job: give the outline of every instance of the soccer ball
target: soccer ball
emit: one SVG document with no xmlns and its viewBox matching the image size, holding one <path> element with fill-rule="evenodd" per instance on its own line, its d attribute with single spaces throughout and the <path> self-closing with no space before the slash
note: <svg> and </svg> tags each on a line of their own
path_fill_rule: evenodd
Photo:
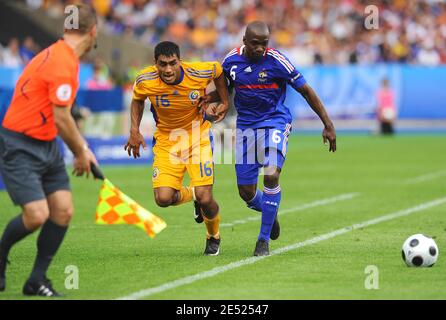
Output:
<svg viewBox="0 0 446 320">
<path fill-rule="evenodd" d="M 434 239 L 422 234 L 416 234 L 409 237 L 404 243 L 402 247 L 402 258 L 409 267 L 432 267 L 438 259 L 439 253 L 438 247 L 434 240 Z"/>
</svg>

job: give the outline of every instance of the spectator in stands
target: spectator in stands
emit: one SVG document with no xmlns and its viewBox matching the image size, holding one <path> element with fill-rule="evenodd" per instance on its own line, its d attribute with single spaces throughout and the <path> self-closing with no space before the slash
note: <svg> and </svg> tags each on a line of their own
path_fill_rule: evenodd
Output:
<svg viewBox="0 0 446 320">
<path fill-rule="evenodd" d="M 20 56 L 25 65 L 26 64 L 36 55 L 36 54 L 38 50 L 36 45 L 32 37 L 28 36 L 24 39 L 24 40 L 22 45 L 20 49 Z"/>
<path fill-rule="evenodd" d="M 141 69 L 143 65 L 139 59 L 133 58 L 135 59 L 132 59 L 128 67 L 124 76 L 125 86 L 125 87 L 129 87 L 132 88 L 133 84 L 136 79 L 138 73 Z"/>
<path fill-rule="evenodd" d="M 113 84 L 110 78 L 109 70 L 106 64 L 100 59 L 96 59 L 95 63 L 94 64 L 94 70 L 93 77 L 89 80 L 88 80 L 86 85 L 88 90 L 109 90 L 113 88 Z"/>
<path fill-rule="evenodd" d="M 19 40 L 16 38 L 12 38 L 9 42 L 7 47 L 3 50 L 3 54 L 2 61 L 3 65 L 7 67 L 18 67 L 22 65 L 23 65 L 23 61 L 21 57 L 20 58 L 19 47 Z"/>
<path fill-rule="evenodd" d="M 425 41 L 422 46 L 422 47 L 418 52 L 416 59 L 417 62 L 422 65 L 435 66 L 440 64 L 441 60 L 440 54 L 439 53 L 435 48 L 433 41 Z"/>
<path fill-rule="evenodd" d="M 380 126 L 381 133 L 385 135 L 392 135 L 394 132 L 394 126 L 397 116 L 397 110 L 395 102 L 395 98 L 393 89 L 389 85 L 389 81 L 386 77 L 382 81 L 381 86 L 377 93 L 377 100 L 378 104 L 377 111 L 377 118 L 379 122 Z"/>
</svg>

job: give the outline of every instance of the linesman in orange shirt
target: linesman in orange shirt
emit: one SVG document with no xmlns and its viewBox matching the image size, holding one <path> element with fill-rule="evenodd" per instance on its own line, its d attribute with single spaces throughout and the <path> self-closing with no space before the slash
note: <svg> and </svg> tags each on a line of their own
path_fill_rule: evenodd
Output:
<svg viewBox="0 0 446 320">
<path fill-rule="evenodd" d="M 23 294 L 51 297 L 59 295 L 47 278 L 46 273 L 51 262 L 62 242 L 73 214 L 73 204 L 69 181 L 64 162 L 56 140 L 57 134 L 61 137 L 74 154 L 74 173 L 78 176 L 89 175 L 91 162 L 97 164 L 96 159 L 78 130 L 70 112 L 71 107 L 75 99 L 78 88 L 79 58 L 92 49 L 96 42 L 97 32 L 97 19 L 94 11 L 89 5 L 77 4 L 78 25 L 64 31 L 64 37 L 40 53 L 26 66 L 17 83 L 11 103 L 0 128 L 0 171 L 9 195 L 14 204 L 21 207 L 21 213 L 10 221 L 6 227 L 0 241 L 0 291 L 4 291 L 6 286 L 5 275 L 8 255 L 12 246 L 41 227 L 37 243 L 37 256 L 30 276 L 23 288 Z"/>
</svg>

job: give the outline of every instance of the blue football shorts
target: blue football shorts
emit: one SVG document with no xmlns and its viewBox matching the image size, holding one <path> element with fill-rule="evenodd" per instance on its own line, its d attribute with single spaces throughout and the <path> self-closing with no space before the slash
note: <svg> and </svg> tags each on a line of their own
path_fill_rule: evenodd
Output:
<svg viewBox="0 0 446 320">
<path fill-rule="evenodd" d="M 246 129 L 237 129 L 236 138 L 236 173 L 238 185 L 250 185 L 257 184 L 259 174 L 262 167 L 274 166 L 281 169 L 284 164 L 286 156 L 288 144 L 288 139 L 292 128 L 290 123 L 282 125 L 278 125 L 270 128 Z"/>
</svg>

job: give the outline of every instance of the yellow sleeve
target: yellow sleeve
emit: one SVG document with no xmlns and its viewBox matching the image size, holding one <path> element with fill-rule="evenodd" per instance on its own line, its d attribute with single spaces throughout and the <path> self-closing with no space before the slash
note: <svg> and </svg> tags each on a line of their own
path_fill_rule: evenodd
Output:
<svg viewBox="0 0 446 320">
<path fill-rule="evenodd" d="M 214 75 L 213 79 L 217 78 L 222 74 L 223 70 L 222 66 L 219 61 L 218 63 L 216 60 L 216 62 L 212 62 L 214 65 Z"/>
<path fill-rule="evenodd" d="M 186 70 L 193 73 L 192 75 L 198 76 L 202 78 L 204 78 L 208 77 L 209 82 L 216 78 L 217 78 L 222 74 L 223 70 L 221 65 L 220 62 L 216 61 L 212 61 L 208 62 L 199 62 L 189 63 L 185 64 L 187 68 Z"/>
<path fill-rule="evenodd" d="M 146 85 L 146 82 L 157 78 L 158 77 L 156 71 L 153 70 L 153 68 L 147 68 L 142 70 L 141 70 L 136 78 L 133 88 L 133 99 L 136 100 L 142 101 L 146 100 L 149 95 L 149 90 Z"/>
<path fill-rule="evenodd" d="M 144 83 L 144 81 L 135 81 L 133 88 L 133 99 L 135 100 L 144 101 L 146 100 L 148 96 L 148 92 L 146 88 L 145 90 Z"/>
</svg>

